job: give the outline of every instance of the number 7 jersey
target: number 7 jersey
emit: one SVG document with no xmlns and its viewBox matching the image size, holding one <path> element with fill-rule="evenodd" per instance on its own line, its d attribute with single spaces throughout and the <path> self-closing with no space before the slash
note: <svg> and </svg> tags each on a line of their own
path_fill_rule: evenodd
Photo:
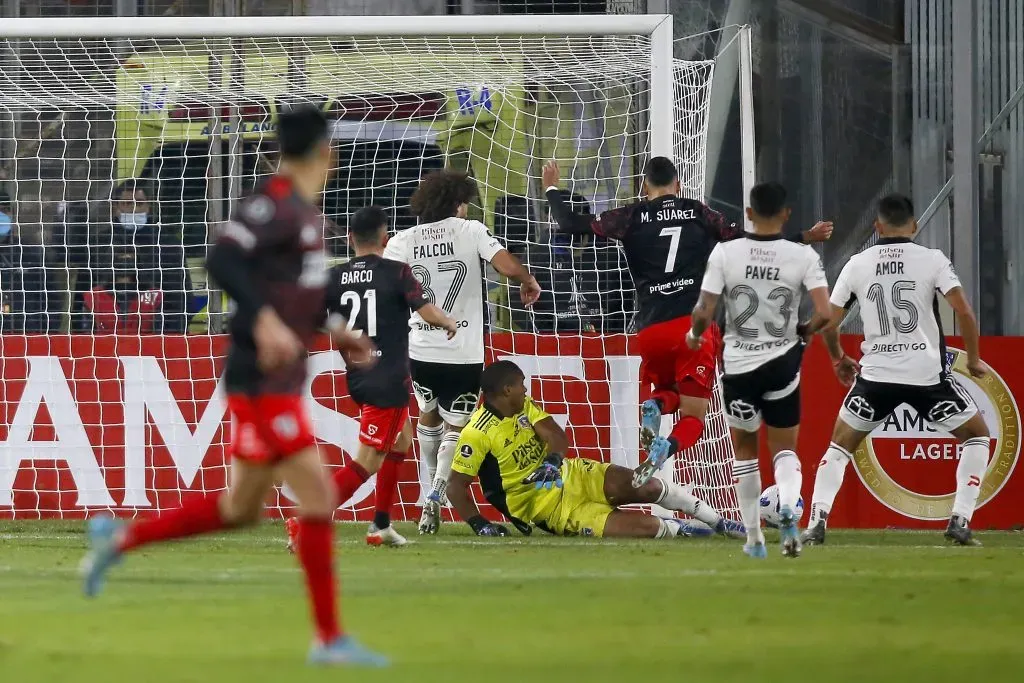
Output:
<svg viewBox="0 0 1024 683">
<path fill-rule="evenodd" d="M 391 237 L 386 247 L 384 257 L 410 264 L 413 275 L 419 282 L 427 299 L 454 318 L 459 328 L 456 337 L 451 341 L 444 330 L 426 323 L 417 313 L 410 319 L 409 358 L 423 362 L 457 364 L 476 364 L 484 362 L 483 320 L 483 274 L 481 260 L 489 262 L 504 248 L 481 222 L 452 217 L 433 223 L 423 224 L 406 229 Z"/>
</svg>

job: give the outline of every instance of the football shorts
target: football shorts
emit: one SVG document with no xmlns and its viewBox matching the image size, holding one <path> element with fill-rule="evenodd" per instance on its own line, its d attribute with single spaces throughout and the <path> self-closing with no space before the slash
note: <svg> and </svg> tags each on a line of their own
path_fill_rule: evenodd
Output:
<svg viewBox="0 0 1024 683">
<path fill-rule="evenodd" d="M 437 409 L 442 419 L 447 423 L 460 428 L 467 424 L 471 415 L 476 409 L 480 394 L 480 379 L 483 369 L 483 364 L 458 364 L 434 363 L 411 360 L 410 365 L 414 392 L 420 412 L 427 412 Z"/>
<path fill-rule="evenodd" d="M 951 431 L 963 425 L 978 412 L 977 406 L 969 394 L 950 373 L 944 373 L 939 382 L 933 385 L 921 386 L 877 382 L 858 378 L 844 400 L 839 413 L 840 419 L 854 429 L 868 433 L 879 425 L 901 404 L 908 404 L 935 427 Z"/>
<path fill-rule="evenodd" d="M 375 449 L 380 452 L 388 452 L 392 450 L 409 417 L 409 409 L 407 405 L 402 407 L 380 407 L 367 404 L 361 406 L 359 438 L 360 443 Z"/>
<path fill-rule="evenodd" d="M 602 537 L 608 517 L 615 508 L 609 502 L 604 491 L 605 479 L 609 464 L 583 458 L 566 458 L 562 466 L 563 486 L 560 492 L 560 497 L 553 510 L 542 519 L 534 520 L 538 527 L 559 536 L 587 536 Z M 542 491 L 539 496 L 550 492 Z"/>
<path fill-rule="evenodd" d="M 723 375 L 722 382 L 726 420 L 730 427 L 749 432 L 757 432 L 762 422 L 773 428 L 789 428 L 799 425 L 801 408 L 800 397 L 800 371 L 804 345 L 799 341 L 783 354 L 766 362 L 754 370 L 739 374 Z"/>
<path fill-rule="evenodd" d="M 315 445 L 312 426 L 301 397 L 297 395 L 260 395 L 230 394 L 226 399 L 232 418 L 232 428 L 230 454 L 236 458 L 252 463 L 272 464 Z"/>
<path fill-rule="evenodd" d="M 654 386 L 655 390 L 674 390 L 683 395 L 706 399 L 710 398 L 715 383 L 717 359 L 720 353 L 722 340 L 718 326 L 712 323 L 703 336 L 704 342 L 699 350 L 693 351 L 686 345 L 685 338 L 692 324 L 689 315 L 645 327 L 637 334 L 636 342 L 641 359 L 641 382 Z"/>
</svg>

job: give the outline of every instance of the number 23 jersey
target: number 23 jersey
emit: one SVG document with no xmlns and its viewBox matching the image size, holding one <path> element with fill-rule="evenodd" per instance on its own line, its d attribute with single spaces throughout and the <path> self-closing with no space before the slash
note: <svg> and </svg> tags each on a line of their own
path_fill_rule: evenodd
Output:
<svg viewBox="0 0 1024 683">
<path fill-rule="evenodd" d="M 482 260 L 488 262 L 504 248 L 481 222 L 453 217 L 436 222 L 418 225 L 399 232 L 388 241 L 384 256 L 410 265 L 413 275 L 419 282 L 427 299 L 450 315 L 459 326 L 456 338 L 449 340 L 445 331 L 426 323 L 417 313 L 410 319 L 409 354 L 412 359 L 425 362 L 457 364 L 475 364 L 484 362 Z"/>
</svg>

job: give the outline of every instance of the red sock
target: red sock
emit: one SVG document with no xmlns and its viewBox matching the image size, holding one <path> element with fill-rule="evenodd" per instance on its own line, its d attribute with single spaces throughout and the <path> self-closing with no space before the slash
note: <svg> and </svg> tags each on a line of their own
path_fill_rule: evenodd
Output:
<svg viewBox="0 0 1024 683">
<path fill-rule="evenodd" d="M 680 402 L 679 396 L 676 391 L 662 389 L 664 390 L 657 390 L 652 393 L 652 398 L 658 401 L 661 406 L 662 415 L 675 413 L 678 410 Z"/>
<path fill-rule="evenodd" d="M 333 562 L 333 522 L 329 519 L 319 519 L 299 518 L 299 531 L 297 547 L 297 555 L 304 571 L 317 636 L 322 643 L 327 643 L 338 637 L 341 633 L 337 614 L 337 592 Z"/>
<path fill-rule="evenodd" d="M 399 452 L 389 452 L 385 458 L 377 475 L 375 491 L 375 523 L 378 528 L 384 528 L 390 525 L 390 513 L 397 492 L 398 470 L 399 466 L 406 459 L 406 454 Z"/>
<path fill-rule="evenodd" d="M 343 467 L 335 471 L 333 478 L 337 492 L 337 503 L 339 506 L 347 502 L 361 485 L 367 481 L 369 475 L 363 467 L 353 460 Z"/>
<path fill-rule="evenodd" d="M 671 443 L 673 440 L 675 447 L 674 452 L 691 448 L 697 443 L 703 433 L 704 427 L 703 421 L 695 417 L 689 416 L 684 416 L 675 424 L 669 438 Z"/>
<path fill-rule="evenodd" d="M 191 500 L 180 507 L 153 518 L 141 519 L 131 523 L 126 529 L 124 537 L 120 544 L 120 550 L 126 551 L 143 545 L 210 532 L 225 527 L 220 515 L 219 506 L 220 492 Z"/>
</svg>

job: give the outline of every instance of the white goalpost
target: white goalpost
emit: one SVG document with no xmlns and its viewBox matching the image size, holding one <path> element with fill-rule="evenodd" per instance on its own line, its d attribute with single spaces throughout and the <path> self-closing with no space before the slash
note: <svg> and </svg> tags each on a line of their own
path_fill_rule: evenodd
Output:
<svg viewBox="0 0 1024 683">
<path fill-rule="evenodd" d="M 655 154 L 675 158 L 685 194 L 703 199 L 714 62 L 674 60 L 672 19 L 669 15 L 7 19 L 0 23 L 0 187 L 10 195 L 15 228 L 0 261 L 0 352 L 2 356 L 0 442 L 0 518 L 78 517 L 98 508 L 128 515 L 175 507 L 190 491 L 221 489 L 228 479 L 224 453 L 230 430 L 217 377 L 226 344 L 223 325 L 231 305 L 207 285 L 201 264 L 215 225 L 228 216 L 234 202 L 275 168 L 274 119 L 281 106 L 311 101 L 330 113 L 339 166 L 322 199 L 330 254 L 337 262 L 350 256 L 344 230 L 349 216 L 367 203 L 387 208 L 398 230 L 413 224 L 407 203 L 422 174 L 445 166 L 469 171 L 480 188 L 470 216 L 481 220 L 536 273 L 546 293 L 534 310 L 523 310 L 493 271 L 486 280 L 489 357 L 514 359 L 527 373 L 534 397 L 567 426 L 575 454 L 634 467 L 639 458 L 639 360 L 631 350 L 632 284 L 617 246 L 600 238 L 564 238 L 551 229 L 540 180 L 541 166 L 550 157 L 561 162 L 566 190 L 577 210 L 597 213 L 637 198 L 645 161 Z M 326 460 L 335 464 L 355 449 L 358 430 L 340 356 L 322 348 L 311 353 L 308 401 Z M 667 472 L 730 516 L 737 514 L 731 475 L 732 455 L 718 391 L 703 440 Z M 745 186 L 753 180 L 753 138 L 748 35 L 741 40 L 740 84 Z M 417 518 L 421 476 L 413 459 L 402 473 L 397 518 Z M 372 480 L 339 513 L 339 519 L 364 519 L 372 509 Z"/>
</svg>

